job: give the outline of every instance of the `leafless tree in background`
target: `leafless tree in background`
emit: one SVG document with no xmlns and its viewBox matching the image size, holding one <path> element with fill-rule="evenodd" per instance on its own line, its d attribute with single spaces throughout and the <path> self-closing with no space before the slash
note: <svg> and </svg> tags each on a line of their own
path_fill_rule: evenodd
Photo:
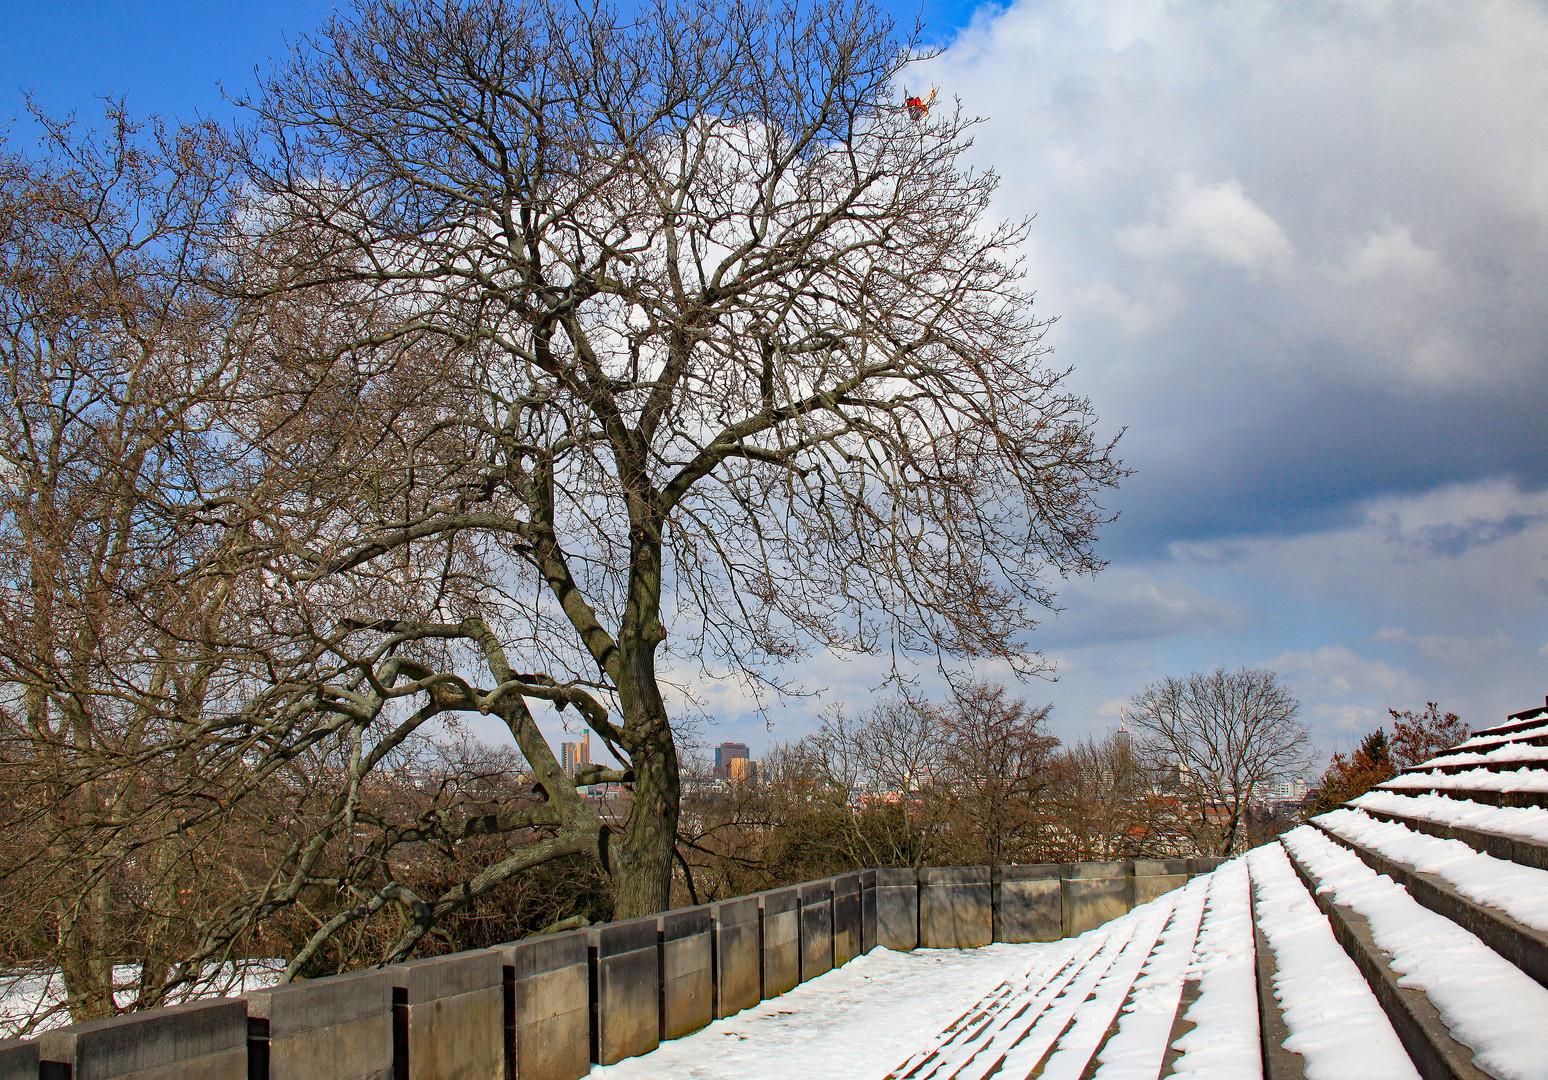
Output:
<svg viewBox="0 0 1548 1080">
<path fill-rule="evenodd" d="M 1050 815 L 1055 835 L 1050 841 L 1057 861 L 1104 861 L 1140 857 L 1161 857 L 1179 854 L 1176 850 L 1176 807 L 1154 789 L 1153 776 L 1126 737 L 1114 733 L 1102 738 L 1089 738 L 1063 749 L 1055 758 L 1049 788 Z"/>
<path fill-rule="evenodd" d="M 1049 786 L 1059 775 L 1053 752 L 1058 745 L 1042 725 L 1048 708 L 1033 708 L 1002 685 L 969 682 L 946 702 L 932 702 L 903 694 L 884 697 L 854 716 L 831 709 L 817 733 L 765 754 L 765 782 L 704 800 L 688 814 L 696 828 L 696 876 L 747 891 L 869 866 L 982 864 L 989 861 L 1035 861 L 1059 856 L 1058 831 L 1050 820 Z"/>
<path fill-rule="evenodd" d="M 1045 798 L 1050 782 L 1053 751 L 1060 745 L 1043 726 L 1051 706 L 1032 707 L 1023 699 L 1012 698 L 1006 686 L 975 681 L 964 686 L 937 713 L 942 735 L 938 777 L 951 817 L 957 820 L 966 856 L 958 861 L 991 865 L 1045 860 L 1049 816 Z"/>
<path fill-rule="evenodd" d="M 983 219 L 995 178 L 958 167 L 972 123 L 946 110 L 916 122 L 890 96 L 908 52 L 869 5 L 659 4 L 626 23 L 614 11 L 475 0 L 464 3 L 368 3 L 304 42 L 252 105 L 253 129 L 240 145 L 257 198 L 232 249 L 271 325 L 265 366 L 249 391 L 268 487 L 223 509 L 253 532 L 288 614 L 284 677 L 246 710 L 272 752 L 326 736 L 347 741 L 349 785 L 359 786 L 393 739 L 448 712 L 489 712 L 507 723 L 544 798 L 542 805 L 422 829 L 453 839 L 469 830 L 539 828 L 544 838 L 440 897 L 417 898 L 390 876 L 318 928 L 300 955 L 388 905 L 411 913 L 389 956 L 404 954 L 431 926 L 509 876 L 553 858 L 584 852 L 606 870 L 620 917 L 666 905 L 679 812 L 679 770 L 660 670 L 663 657 L 774 687 L 779 667 L 808 648 L 998 657 L 1025 671 L 1041 663 L 1024 641 L 1050 572 L 1092 572 L 1097 493 L 1121 474 L 1088 408 L 1048 365 L 1012 253 L 1026 228 Z M 625 767 L 582 776 L 628 784 L 634 812 L 624 822 L 603 821 L 562 774 L 526 702 L 575 709 Z M 280 892 L 320 883 L 298 854 Z"/>
<path fill-rule="evenodd" d="M 1311 763 L 1307 728 L 1296 719 L 1300 704 L 1271 671 L 1245 668 L 1231 673 L 1219 668 L 1212 673 L 1195 673 L 1183 678 L 1167 677 L 1145 688 L 1130 701 L 1127 714 L 1143 738 L 1138 748 L 1155 776 L 1173 771 L 1172 784 L 1186 811 L 1179 824 L 1191 834 L 1199 850 L 1227 856 L 1241 850 L 1246 843 L 1245 814 L 1256 793 L 1278 778 L 1301 775 Z"/>
<path fill-rule="evenodd" d="M 186 901 L 191 879 L 233 885 L 236 854 L 222 834 L 235 811 L 222 800 L 232 760 L 190 738 L 213 703 L 238 689 L 225 630 L 245 599 L 241 537 L 197 515 L 204 494 L 229 482 L 232 466 L 212 403 L 223 401 L 242 377 L 249 332 L 239 309 L 202 286 L 211 234 L 226 227 L 236 176 L 212 129 L 137 125 L 111 105 L 105 130 L 92 134 L 39 115 L 46 151 L 30 160 L 0 145 L 0 364 L 9 406 L 0 412 L 0 754 L 9 958 L 51 957 L 61 969 L 68 1011 L 79 1020 L 112 1012 L 115 989 L 144 1006 L 159 1004 L 199 904 Z M 116 983 L 113 967 L 128 952 L 142 961 L 131 984 Z"/>
</svg>

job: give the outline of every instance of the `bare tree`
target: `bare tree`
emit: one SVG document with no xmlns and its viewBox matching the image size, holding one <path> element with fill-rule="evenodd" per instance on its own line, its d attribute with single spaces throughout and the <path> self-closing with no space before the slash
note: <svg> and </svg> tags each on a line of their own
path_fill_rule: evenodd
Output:
<svg viewBox="0 0 1548 1080">
<path fill-rule="evenodd" d="M 1005 685 L 975 681 L 960 688 L 951 702 L 937 710 L 943 737 L 937 782 L 962 837 L 957 861 L 992 864 L 1038 861 L 1049 815 L 1041 799 L 1051 780 L 1050 765 L 1058 740 L 1047 733 L 1044 723 L 1051 706 L 1033 707 L 1023 699 L 1013 698 Z"/>
<path fill-rule="evenodd" d="M 222 887 L 234 888 L 238 857 L 227 834 L 243 813 L 220 798 L 238 761 L 193 738 L 213 704 L 239 688 L 228 629 L 252 588 L 238 553 L 240 538 L 197 513 L 205 493 L 229 483 L 233 470 L 217 409 L 242 377 L 248 338 L 241 311 L 203 285 L 213 257 L 209 239 L 225 227 L 237 179 L 212 130 L 135 123 L 115 104 L 99 132 L 35 115 L 44 133 L 42 154 L 28 158 L 0 144 L 0 367 L 9 401 L 0 414 L 0 747 L 7 856 L 0 870 L 16 959 L 48 957 L 59 967 L 70 1015 L 83 1020 L 114 1012 L 116 992 L 144 1007 L 164 1002 L 169 969 L 188 949 L 189 929 Z M 114 969 L 127 961 L 133 973 L 126 982 Z M 197 966 L 182 981 L 201 981 Z"/>
<path fill-rule="evenodd" d="M 995 177 L 959 167 L 972 122 L 944 108 L 916 121 L 891 96 L 910 52 L 869 5 L 658 4 L 627 23 L 612 10 L 470 1 L 366 4 L 302 43 L 253 104 L 251 136 L 239 144 L 255 199 L 230 247 L 245 276 L 242 296 L 264 311 L 266 362 L 247 383 L 244 407 L 263 483 L 217 503 L 223 520 L 246 529 L 279 602 L 266 657 L 279 676 L 228 720 L 269 761 L 315 746 L 336 746 L 342 785 L 313 846 L 296 846 L 247 910 L 263 912 L 323 886 L 356 899 L 318 924 L 291 971 L 331 937 L 388 906 L 407 912 L 407 927 L 383 957 L 402 956 L 435 924 L 513 875 L 550 859 L 585 853 L 607 871 L 620 917 L 667 905 L 679 811 L 679 769 L 661 674 L 663 657 L 778 691 L 781 666 L 808 648 L 1001 658 L 1024 672 L 1042 663 L 1025 641 L 1051 572 L 1093 572 L 1098 493 L 1122 474 L 1088 407 L 1049 365 L 1013 253 L 1027 226 L 984 220 Z M 315 853 L 356 834 L 358 791 L 412 732 L 458 711 L 496 714 L 511 730 L 543 803 L 384 829 L 363 854 L 372 870 L 323 871 Z M 406 830 L 422 840 L 534 829 L 534 842 L 439 896 L 419 897 L 392 873 L 384 854 Z M 633 807 L 626 820 L 603 820 L 561 772 L 527 702 L 575 710 L 623 765 L 576 778 L 627 784 Z"/>
<path fill-rule="evenodd" d="M 1172 771 L 1171 785 L 1188 812 L 1182 822 L 1200 849 L 1227 856 L 1241 850 L 1247 840 L 1243 816 L 1259 790 L 1277 778 L 1300 775 L 1310 765 L 1308 730 L 1296 720 L 1300 704 L 1271 671 L 1245 668 L 1231 673 L 1219 668 L 1212 673 L 1194 673 L 1182 679 L 1167 677 L 1147 687 L 1129 701 L 1128 715 L 1144 738 L 1140 748 L 1155 776 Z"/>
<path fill-rule="evenodd" d="M 1152 775 L 1127 738 L 1114 733 L 1104 738 L 1089 738 L 1064 749 L 1054 760 L 1049 795 L 1054 834 L 1049 841 L 1050 859 L 1103 861 L 1126 858 L 1176 855 L 1175 815 L 1164 798 L 1154 790 Z"/>
<path fill-rule="evenodd" d="M 336 19 L 270 78 L 244 137 L 154 133 L 147 144 L 124 119 L 105 142 L 78 144 L 56 127 L 57 166 L 1 162 L 5 376 L 15 405 L 4 430 L 0 677 L 13 816 L 11 885 L 53 881 L 41 950 L 60 959 L 77 1019 L 114 1010 L 113 958 L 134 953 L 138 1005 L 157 1004 L 226 962 L 283 946 L 288 978 L 446 946 L 446 927 L 473 918 L 522 873 L 582 860 L 606 877 L 616 915 L 644 914 L 669 904 L 679 817 L 679 767 L 663 672 L 702 670 L 778 694 L 785 665 L 808 649 L 1002 659 L 1024 673 L 1042 665 L 1026 638 L 1052 573 L 1093 572 L 1099 494 L 1122 474 L 1088 407 L 1049 365 L 1013 253 L 1027 226 L 986 220 L 994 178 L 958 166 L 973 124 L 946 108 L 915 119 L 891 95 L 910 52 L 870 6 L 657 5 L 631 21 L 557 4 L 375 2 Z M 472 763 L 424 778 L 429 745 L 473 712 L 503 720 L 526 764 L 501 784 Z M 620 762 L 566 778 L 532 714 L 533 701 L 569 712 Z M 586 801 L 578 787 L 605 780 L 631 792 L 617 812 Z M 908 732 L 896 747 L 876 746 L 877 769 L 914 774 Z"/>
</svg>

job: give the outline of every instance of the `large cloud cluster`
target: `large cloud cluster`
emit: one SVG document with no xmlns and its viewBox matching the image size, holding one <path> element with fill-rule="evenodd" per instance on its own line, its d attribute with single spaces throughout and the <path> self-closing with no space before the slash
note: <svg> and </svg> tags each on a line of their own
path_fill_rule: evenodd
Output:
<svg viewBox="0 0 1548 1080">
<path fill-rule="evenodd" d="M 1098 720 L 1141 682 L 1180 667 L 1270 662 L 1298 686 L 1325 741 L 1380 721 L 1383 707 L 1443 697 L 1481 724 L 1542 694 L 1548 580 L 1543 421 L 1548 377 L 1548 10 L 1531 0 L 1314 0 L 1306 3 L 1029 0 L 980 15 L 927 70 L 927 79 L 986 119 L 973 154 L 1001 174 L 1000 213 L 1038 216 L 1027 265 L 1046 312 L 1062 316 L 1050 338 L 1108 422 L 1128 426 L 1124 456 L 1139 471 L 1115 500 L 1124 516 L 1108 535 L 1109 573 L 1066 591 L 1071 610 L 1049 627 L 1047 642 L 1066 658 L 1067 683 L 1054 694 L 1073 729 Z"/>
</svg>

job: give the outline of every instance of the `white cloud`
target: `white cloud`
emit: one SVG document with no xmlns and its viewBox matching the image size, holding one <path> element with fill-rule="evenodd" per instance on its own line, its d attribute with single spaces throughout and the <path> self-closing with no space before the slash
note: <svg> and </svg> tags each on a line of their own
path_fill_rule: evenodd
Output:
<svg viewBox="0 0 1548 1080">
<path fill-rule="evenodd" d="M 1031 283 L 1050 312 L 1069 315 L 1057 336 L 1067 353 L 1088 341 L 1101 357 L 1106 332 L 1133 343 L 1166 330 L 1188 337 L 1176 351 L 1146 349 L 1154 377 L 1127 380 L 1132 402 L 1169 404 L 1153 390 L 1222 363 L 1198 347 L 1238 345 L 1230 366 L 1240 371 L 1286 363 L 1315 364 L 1318 375 L 1387 391 L 1457 382 L 1540 380 L 1539 349 L 1548 314 L 1548 110 L 1548 9 L 1533 0 L 1494 0 L 1481 6 L 1436 0 L 1294 5 L 1278 3 L 1180 4 L 1149 0 L 1024 0 L 980 18 L 919 74 L 986 120 L 972 155 L 1004 178 L 998 206 L 1008 216 L 1037 213 Z M 1173 316 L 1181 295 L 1190 318 Z M 1224 267 L 1239 281 L 1214 280 Z"/>
<path fill-rule="evenodd" d="M 1287 676 L 1306 693 L 1322 698 L 1341 698 L 1390 694 L 1403 690 L 1409 681 L 1405 675 L 1381 661 L 1362 657 L 1342 644 L 1319 647 L 1313 650 L 1287 651 L 1266 662 L 1266 666 Z"/>
<path fill-rule="evenodd" d="M 1199 186 L 1190 174 L 1180 174 L 1165 201 L 1158 220 L 1126 227 L 1117 234 L 1118 247 L 1144 260 L 1159 261 L 1184 256 L 1204 256 L 1243 270 L 1255 279 L 1261 272 L 1285 272 L 1293 255 L 1293 248 L 1280 225 L 1244 193 L 1241 183 L 1234 178 L 1213 186 Z"/>
</svg>

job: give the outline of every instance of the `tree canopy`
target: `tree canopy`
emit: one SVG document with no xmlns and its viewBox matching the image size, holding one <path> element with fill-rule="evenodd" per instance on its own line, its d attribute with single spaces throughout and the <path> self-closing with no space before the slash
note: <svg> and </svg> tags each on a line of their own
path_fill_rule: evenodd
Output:
<svg viewBox="0 0 1548 1080">
<path fill-rule="evenodd" d="M 74 330 L 8 278 L 13 343 L 52 337 L 46 351 L 8 350 L 8 373 L 38 372 L 27 428 L 7 427 L 8 492 L 6 601 L 21 611 L 5 678 L 28 700 L 19 746 L 68 703 L 112 700 L 155 720 L 155 736 L 59 778 L 66 786 L 179 754 L 199 768 L 168 785 L 202 806 L 144 840 L 157 844 L 281 784 L 306 795 L 228 901 L 201 915 L 182 971 L 225 954 L 241 935 L 289 911 L 301 929 L 286 976 L 307 970 L 329 943 L 391 913 L 398 920 L 378 959 L 404 957 L 435 927 L 520 873 L 556 859 L 587 858 L 608 878 L 618 916 L 650 913 L 668 904 L 680 787 L 667 678 L 694 669 L 779 694 L 797 657 L 814 650 L 1002 661 L 1024 674 L 1043 667 L 1029 634 L 1059 575 L 1094 572 L 1100 496 L 1123 472 L 1089 405 L 1051 364 L 1015 252 L 1029 225 L 991 218 L 995 176 L 962 165 L 974 122 L 943 102 L 916 116 L 894 89 L 915 51 L 868 2 L 808 6 L 661 0 L 631 16 L 544 0 L 367 0 L 299 43 L 250 100 L 243 129 L 165 145 L 143 185 L 114 194 L 124 212 L 190 188 L 204 197 L 173 239 L 93 259 L 107 270 L 153 266 L 179 301 L 174 329 L 197 347 L 161 351 L 200 377 L 131 381 L 111 394 L 178 418 L 176 484 L 162 485 L 108 452 L 82 483 L 156 512 L 118 535 L 157 585 L 114 584 L 111 603 L 149 612 L 161 636 L 79 638 L 79 648 L 113 651 L 108 665 L 59 666 L 36 590 L 65 590 L 66 562 L 38 563 L 59 522 L 38 512 L 48 445 L 78 419 L 61 388 L 77 378 Z M 527 789 L 498 796 L 471 779 L 412 809 L 375 802 L 382 777 L 413 762 L 415 742 L 470 713 L 498 716 L 523 755 Z M 533 704 L 560 709 L 595 733 L 620 764 L 566 776 L 534 719 Z M 511 842 L 465 877 L 424 896 L 409 880 L 416 844 L 454 848 L 498 835 Z M 628 789 L 628 813 L 605 819 L 579 788 L 606 780 Z M 7 190 L 6 221 L 24 221 L 40 207 L 24 169 Z M 149 293 L 125 295 L 114 326 L 133 325 Z M 91 142 L 59 127 L 55 151 L 66 158 Z M 111 179 L 112 159 L 84 155 L 76 167 Z M 170 654 L 191 674 L 169 692 Z M 175 620 L 146 597 L 183 605 Z M 93 251 L 84 226 L 68 242 Z"/>
</svg>

